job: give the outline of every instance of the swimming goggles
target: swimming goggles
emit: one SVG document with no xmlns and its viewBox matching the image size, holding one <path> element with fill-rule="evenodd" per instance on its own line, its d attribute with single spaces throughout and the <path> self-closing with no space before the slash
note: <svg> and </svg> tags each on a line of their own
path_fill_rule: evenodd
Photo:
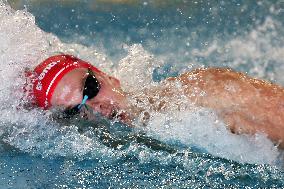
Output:
<svg viewBox="0 0 284 189">
<path fill-rule="evenodd" d="M 81 103 L 70 109 L 65 110 L 65 113 L 68 115 L 74 115 L 78 114 L 81 108 L 85 105 L 87 100 L 90 99 L 94 98 L 99 92 L 101 87 L 99 82 L 95 76 L 93 72 L 89 67 L 87 73 L 88 75 L 84 83 L 83 94 L 83 99 Z"/>
</svg>

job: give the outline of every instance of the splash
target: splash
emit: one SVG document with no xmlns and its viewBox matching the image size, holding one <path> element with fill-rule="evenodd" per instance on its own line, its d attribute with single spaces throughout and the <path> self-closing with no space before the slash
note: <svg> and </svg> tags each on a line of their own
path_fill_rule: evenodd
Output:
<svg viewBox="0 0 284 189">
<path fill-rule="evenodd" d="M 0 0 L 0 40 L 1 44 L 0 49 L 1 54 L 0 57 L 1 70 L 0 93 L 1 113 L 0 118 L 1 122 L 0 129 L 1 146 L 4 143 L 13 146 L 18 149 L 33 154 L 40 154 L 43 156 L 71 156 L 73 157 L 86 155 L 99 145 L 97 141 L 94 141 L 89 137 L 82 135 L 76 130 L 76 126 L 65 127 L 52 120 L 51 115 L 52 112 L 39 110 L 40 109 L 26 110 L 19 105 L 25 103 L 22 87 L 24 86 L 25 80 L 23 76 L 26 69 L 33 69 L 39 62 L 52 55 L 60 53 L 72 54 L 91 62 L 105 71 L 111 70 L 112 64 L 107 60 L 106 56 L 98 52 L 98 50 L 92 47 L 86 47 L 79 44 L 67 44 L 63 43 L 54 35 L 45 32 L 36 26 L 34 16 L 25 10 L 14 10 Z"/>
<path fill-rule="evenodd" d="M 233 160 L 244 163 L 255 163 L 276 164 L 280 155 L 278 150 L 270 140 L 262 133 L 258 133 L 253 136 L 232 134 L 226 127 L 226 126 L 217 116 L 212 110 L 203 108 L 195 108 L 189 111 L 174 111 L 156 114 L 151 120 L 147 128 L 150 135 L 168 143 L 180 143 L 189 147 L 198 149 L 202 152 L 211 154 L 215 156 Z"/>
<path fill-rule="evenodd" d="M 155 59 L 153 55 L 146 51 L 141 45 L 137 44 L 130 46 L 125 46 L 125 50 L 129 51 L 126 57 L 119 61 L 118 66 L 116 69 L 116 75 L 120 80 L 123 86 L 124 90 L 128 91 L 129 92 L 142 91 L 142 90 L 150 85 L 154 84 L 152 77 L 154 68 L 158 67 L 163 63 Z"/>
<path fill-rule="evenodd" d="M 0 53 L 1 75 L 0 94 L 1 112 L 0 135 L 1 141 L 25 152 L 46 157 L 55 157 L 60 156 L 73 158 L 92 159 L 103 157 L 114 160 L 118 157 L 123 157 L 127 155 L 138 157 L 140 162 L 149 162 L 156 159 L 162 162 L 169 162 L 173 156 L 165 156 L 163 152 L 153 152 L 149 149 L 134 142 L 121 151 L 104 146 L 92 130 L 88 130 L 83 134 L 78 131 L 78 124 L 58 123 L 51 118 L 52 112 L 45 112 L 38 109 L 30 110 L 18 109 L 21 99 L 21 88 L 24 82 L 24 78 L 20 76 L 26 68 L 32 69 L 40 62 L 49 56 L 58 53 L 68 53 L 93 63 L 104 71 L 115 74 L 124 84 L 125 91 L 136 92 L 147 86 L 154 86 L 158 83 L 153 82 L 152 76 L 153 70 L 163 64 L 161 56 L 157 57 L 147 51 L 140 45 L 126 46 L 127 56 L 119 61 L 117 67 L 98 49 L 93 46 L 87 47 L 77 43 L 70 44 L 61 42 L 56 36 L 43 31 L 36 26 L 34 16 L 25 10 L 15 11 L 0 1 Z M 181 111 L 169 110 L 163 113 L 154 114 L 148 125 L 148 134 L 169 144 L 180 142 L 188 148 L 196 147 L 216 156 L 242 162 L 274 164 L 279 153 L 265 136 L 258 134 L 254 136 L 236 136 L 227 131 L 224 125 L 210 109 L 196 109 Z M 209 57 L 221 47 L 220 43 L 216 43 L 206 52 L 193 51 L 191 55 Z M 240 39 L 230 41 L 227 45 L 235 47 L 235 53 L 241 44 Z M 168 56 L 173 59 L 179 59 L 174 52 Z M 254 55 L 255 51 L 244 56 Z M 274 56 L 282 57 L 280 52 Z M 283 49 L 279 48 L 282 53 Z"/>
</svg>

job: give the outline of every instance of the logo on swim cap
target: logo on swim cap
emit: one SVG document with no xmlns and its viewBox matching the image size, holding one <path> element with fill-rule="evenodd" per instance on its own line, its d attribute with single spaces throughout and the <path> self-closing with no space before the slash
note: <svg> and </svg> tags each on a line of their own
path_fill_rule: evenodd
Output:
<svg viewBox="0 0 284 189">
<path fill-rule="evenodd" d="M 49 70 L 51 70 L 53 66 L 54 66 L 59 62 L 53 62 L 47 65 L 47 66 L 42 72 L 39 76 L 38 79 L 40 80 L 44 79 L 45 75 L 47 74 Z"/>
<path fill-rule="evenodd" d="M 39 80 L 36 86 L 37 91 L 38 90 L 42 90 L 42 85 L 40 81 Z"/>
</svg>

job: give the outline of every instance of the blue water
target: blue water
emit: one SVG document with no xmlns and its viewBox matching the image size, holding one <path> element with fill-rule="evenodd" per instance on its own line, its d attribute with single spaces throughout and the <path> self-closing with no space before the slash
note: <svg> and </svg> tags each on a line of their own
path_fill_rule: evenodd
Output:
<svg viewBox="0 0 284 189">
<path fill-rule="evenodd" d="M 38 19 L 37 24 L 46 31 L 54 33 L 66 42 L 78 42 L 88 46 L 93 45 L 105 52 L 112 61 L 116 62 L 125 56 L 125 50 L 122 48 L 123 44 L 142 44 L 143 48 L 152 53 L 158 58 L 164 61 L 166 65 L 176 66 L 178 70 L 171 69 L 173 74 L 193 62 L 199 66 L 193 65 L 193 67 L 199 67 L 200 65 L 211 66 L 229 66 L 241 71 L 250 72 L 257 75 L 251 67 L 257 67 L 254 64 L 262 65 L 264 61 L 268 61 L 268 67 L 272 67 L 275 60 L 248 60 L 248 58 L 244 61 L 258 61 L 250 64 L 240 65 L 240 62 L 236 65 L 232 64 L 234 57 L 230 51 L 230 47 L 222 47 L 229 41 L 240 38 L 246 42 L 246 37 L 256 30 L 262 30 L 258 27 L 264 26 L 264 31 L 258 32 L 257 40 L 260 40 L 259 50 L 265 52 L 270 46 L 266 47 L 262 42 L 262 37 L 268 40 L 263 43 L 268 43 L 275 48 L 283 46 L 283 2 L 279 1 L 259 1 L 255 2 L 239 1 L 222 1 L 214 3 L 210 1 L 178 1 L 162 5 L 152 5 L 151 0 L 146 4 L 141 1 L 136 5 L 101 3 L 96 3 L 96 8 L 90 9 L 91 3 L 87 1 L 73 5 L 65 6 L 48 3 L 42 3 L 41 8 L 26 5 Z M 210 53 L 210 56 L 199 56 L 190 52 L 195 49 L 200 50 L 208 49 L 211 45 L 216 43 L 219 48 Z M 277 33 L 275 36 L 270 30 Z M 267 75 L 270 72 L 265 70 Z M 160 77 L 169 76 L 167 74 Z M 272 25 L 269 24 L 272 19 Z M 152 1 L 158 3 L 158 1 Z"/>
<path fill-rule="evenodd" d="M 90 61 L 118 77 L 125 83 L 125 90 L 139 90 L 136 78 L 128 79 L 129 74 L 142 78 L 144 83 L 152 84 L 168 77 L 202 66 L 215 66 L 230 67 L 256 77 L 272 81 L 284 86 L 284 2 L 280 1 L 221 1 L 217 2 L 207 1 L 139 1 L 133 4 L 122 4 L 85 1 L 61 4 L 55 1 L 31 3 L 30 1 L 22 1 L 18 4 L 10 2 L 13 7 L 26 10 L 16 12 L 0 1 L 0 43 L 1 82 L 0 151 L 0 188 L 280 188 L 284 188 L 283 167 L 283 154 L 264 135 L 248 136 L 237 136 L 228 132 L 223 124 L 212 111 L 201 109 L 194 111 L 170 111 L 155 115 L 150 121 L 146 128 L 129 128 L 118 123 L 112 123 L 103 119 L 97 123 L 80 120 L 61 121 L 52 117 L 56 112 L 17 109 L 19 96 L 14 91 L 21 86 L 22 80 L 15 77 L 15 70 L 19 73 L 26 67 L 32 67 L 49 55 L 58 52 L 68 52 Z M 130 71 L 132 66 L 140 68 L 134 74 Z M 128 69 L 121 73 L 119 68 L 126 65 Z M 151 73 L 143 73 L 148 67 Z"/>
</svg>

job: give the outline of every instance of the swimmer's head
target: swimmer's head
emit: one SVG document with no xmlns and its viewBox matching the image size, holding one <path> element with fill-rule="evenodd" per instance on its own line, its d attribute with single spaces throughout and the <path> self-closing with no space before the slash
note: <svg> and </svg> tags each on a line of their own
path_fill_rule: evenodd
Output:
<svg viewBox="0 0 284 189">
<path fill-rule="evenodd" d="M 45 109 L 55 106 L 60 106 L 66 108 L 71 108 L 80 104 L 84 101 L 89 107 L 105 116 L 110 117 L 114 111 L 125 108 L 125 96 L 120 87 L 120 82 L 115 78 L 109 76 L 90 64 L 73 56 L 67 55 L 56 55 L 58 56 L 53 56 L 45 60 L 34 69 L 33 94 L 37 105 Z M 93 75 L 93 79 L 87 77 L 90 77 L 90 71 Z M 86 84 L 88 88 L 86 91 Z M 86 94 L 88 95 L 86 99 Z"/>
</svg>

